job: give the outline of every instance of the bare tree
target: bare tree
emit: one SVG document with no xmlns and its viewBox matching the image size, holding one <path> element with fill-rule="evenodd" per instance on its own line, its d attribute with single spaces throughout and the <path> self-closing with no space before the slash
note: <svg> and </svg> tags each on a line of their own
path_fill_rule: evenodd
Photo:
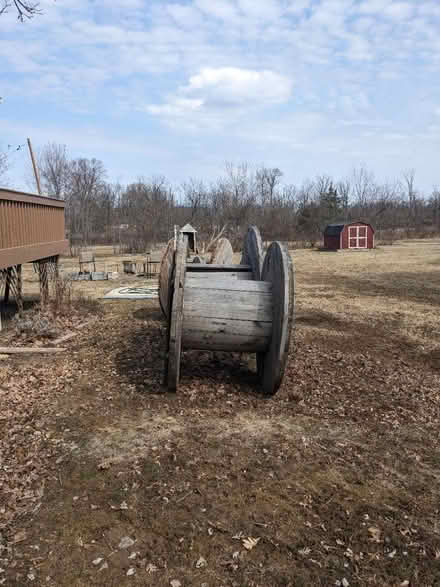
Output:
<svg viewBox="0 0 440 587">
<path fill-rule="evenodd" d="M 67 216 L 70 224 L 71 234 L 79 235 L 83 243 L 87 243 L 92 229 L 93 209 L 102 190 L 105 184 L 104 180 L 106 173 L 103 163 L 95 158 L 90 159 L 80 158 L 70 162 L 69 168 L 69 185 L 66 192 Z"/>
<path fill-rule="evenodd" d="M 67 155 L 66 146 L 53 143 L 49 143 L 42 149 L 38 163 L 43 189 L 47 194 L 58 199 L 64 199 L 69 182 L 69 163 Z"/>
<path fill-rule="evenodd" d="M 413 227 L 418 223 L 417 204 L 417 199 L 418 195 L 415 186 L 415 169 L 409 169 L 402 173 L 403 178 L 402 185 L 403 191 L 406 196 L 408 203 L 408 228 Z"/>
<path fill-rule="evenodd" d="M 0 152 L 0 181 L 4 179 L 7 171 L 9 167 L 9 163 L 7 153 Z"/>
<path fill-rule="evenodd" d="M 190 208 L 191 212 L 190 222 L 193 222 L 199 215 L 206 203 L 206 190 L 203 182 L 190 178 L 189 181 L 182 184 L 182 190 L 186 206 Z"/>
<path fill-rule="evenodd" d="M 21 0 L 1 0 L 0 7 L 0 16 L 7 12 L 10 7 L 15 7 L 17 13 L 17 17 L 22 23 L 27 17 L 27 20 L 38 14 L 41 14 L 40 6 L 40 2 L 32 2 Z"/>
</svg>

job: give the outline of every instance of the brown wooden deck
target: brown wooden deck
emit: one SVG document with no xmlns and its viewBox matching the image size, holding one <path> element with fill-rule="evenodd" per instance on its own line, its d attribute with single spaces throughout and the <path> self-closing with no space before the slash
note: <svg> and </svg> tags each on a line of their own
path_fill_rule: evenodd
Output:
<svg viewBox="0 0 440 587">
<path fill-rule="evenodd" d="M 64 231 L 64 211 L 65 205 L 63 201 L 8 189 L 0 188 L 0 270 L 20 265 L 27 262 L 33 262 L 59 255 L 65 251 L 68 245 Z"/>
</svg>

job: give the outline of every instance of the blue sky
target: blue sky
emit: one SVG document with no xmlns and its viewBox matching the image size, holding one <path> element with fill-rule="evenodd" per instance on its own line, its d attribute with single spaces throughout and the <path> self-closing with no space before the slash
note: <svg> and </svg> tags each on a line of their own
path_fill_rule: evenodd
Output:
<svg viewBox="0 0 440 587">
<path fill-rule="evenodd" d="M 439 155 L 440 139 L 440 2 L 417 0 L 196 0 L 176 1 L 154 0 L 42 0 L 43 14 L 21 25 L 13 12 L 0 16 L 0 149 L 24 143 L 29 135 L 37 148 L 49 141 L 66 144 L 70 155 L 101 158 L 108 170 L 108 180 L 126 182 L 140 177 L 162 174 L 176 185 L 191 176 L 211 180 L 221 175 L 226 161 L 281 167 L 285 181 L 298 183 L 321 172 L 344 178 L 355 166 L 366 165 L 381 180 L 393 179 L 409 168 L 415 168 L 418 187 L 427 191 L 440 183 Z M 12 153 L 13 166 L 8 178 L 15 187 L 24 187 L 30 176 L 25 150 Z"/>
</svg>

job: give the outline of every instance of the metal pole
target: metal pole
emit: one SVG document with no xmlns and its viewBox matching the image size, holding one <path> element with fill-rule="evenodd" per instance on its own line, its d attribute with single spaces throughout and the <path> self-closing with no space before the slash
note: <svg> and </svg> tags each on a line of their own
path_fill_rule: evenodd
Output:
<svg viewBox="0 0 440 587">
<path fill-rule="evenodd" d="M 41 196 L 41 191 L 40 180 L 37 167 L 36 164 L 32 147 L 30 138 L 27 138 L 27 141 L 30 154 L 33 167 L 34 174 L 36 182 L 38 194 Z"/>
</svg>

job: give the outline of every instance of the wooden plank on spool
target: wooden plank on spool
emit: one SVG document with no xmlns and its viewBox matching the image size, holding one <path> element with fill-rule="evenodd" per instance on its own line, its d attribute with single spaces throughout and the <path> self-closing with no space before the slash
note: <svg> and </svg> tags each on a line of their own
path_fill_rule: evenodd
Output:
<svg viewBox="0 0 440 587">
<path fill-rule="evenodd" d="M 164 315 L 168 318 L 170 309 L 171 293 L 173 282 L 172 283 L 174 264 L 174 257 L 175 253 L 174 248 L 174 239 L 171 239 L 168 243 L 164 254 L 161 261 L 159 277 L 159 299 L 161 308 Z"/>
<path fill-rule="evenodd" d="M 267 349 L 270 340 L 270 336 L 243 336 L 235 334 L 227 333 L 210 332 L 199 330 L 184 329 L 183 344 L 184 348 L 200 350 L 236 352 L 254 352 L 258 351 L 263 352 Z"/>
<path fill-rule="evenodd" d="M 195 264 L 191 263 L 187 265 L 187 272 L 207 273 L 218 272 L 247 272 L 252 271 L 252 267 L 250 265 L 234 264 Z"/>
<path fill-rule="evenodd" d="M 294 277 L 292 260 L 286 248 L 280 242 L 273 242 L 266 253 L 262 271 L 262 280 L 271 281 L 273 289 L 273 320 L 271 341 L 267 352 L 263 354 L 257 353 L 258 371 L 262 378 L 263 390 L 266 395 L 273 395 L 280 387 L 283 377 L 288 357 L 291 332 L 293 327 L 294 319 Z"/>
<path fill-rule="evenodd" d="M 211 264 L 231 265 L 233 261 L 233 250 L 230 241 L 226 238 L 221 237 L 216 243 L 211 258 Z"/>
<path fill-rule="evenodd" d="M 199 330 L 205 332 L 219 332 L 228 333 L 235 336 L 252 337 L 266 337 L 270 338 L 272 330 L 271 321 L 239 320 L 227 318 L 207 318 L 185 313 L 183 325 L 184 337 L 187 330 Z"/>
<path fill-rule="evenodd" d="M 270 293 L 272 290 L 272 285 L 270 282 L 256 281 L 251 281 L 249 282 L 241 280 L 235 280 L 219 278 L 215 276 L 208 280 L 203 278 L 199 279 L 195 276 L 191 277 L 189 283 L 188 278 L 189 276 L 187 272 L 186 279 L 186 288 L 194 288 L 207 290 L 211 289 L 220 290 L 225 290 L 249 292 L 253 292 Z"/>
<path fill-rule="evenodd" d="M 207 279 L 212 280 L 215 276 L 215 278 L 219 278 L 235 280 L 251 280 L 253 276 L 252 272 L 248 271 L 249 272 L 233 271 L 235 272 L 227 271 L 226 272 L 216 271 L 215 273 L 205 272 L 186 272 L 187 280 L 198 279 Z M 206 265 L 207 268 L 210 265 Z"/>
<path fill-rule="evenodd" d="M 241 264 L 247 264 L 251 266 L 254 280 L 260 280 L 263 261 L 263 246 L 261 236 L 259 230 L 256 226 L 250 226 L 245 237 L 242 254 Z"/>
<path fill-rule="evenodd" d="M 191 287 L 187 287 L 185 292 L 184 307 L 186 312 L 189 303 L 199 304 L 203 306 L 209 306 L 219 304 L 223 304 L 231 306 L 231 312 L 233 308 L 239 309 L 243 307 L 256 308 L 271 307 L 272 301 L 272 296 L 270 292 L 252 291 L 247 292 L 243 291 L 227 290 L 223 290 L 202 289 Z"/>
<path fill-rule="evenodd" d="M 180 375 L 180 362 L 182 333 L 183 311 L 183 302 L 188 244 L 188 237 L 181 233 L 178 239 L 175 257 L 174 283 L 169 324 L 167 372 L 167 377 L 168 389 L 171 391 L 176 391 L 178 386 Z"/>
<path fill-rule="evenodd" d="M 248 305 L 240 307 L 231 307 L 228 303 L 204 304 L 197 302 L 187 302 L 185 298 L 185 315 L 191 315 L 207 318 L 224 318 L 234 320 L 248 320 L 272 322 L 272 302 L 270 301 L 262 305 Z"/>
</svg>

